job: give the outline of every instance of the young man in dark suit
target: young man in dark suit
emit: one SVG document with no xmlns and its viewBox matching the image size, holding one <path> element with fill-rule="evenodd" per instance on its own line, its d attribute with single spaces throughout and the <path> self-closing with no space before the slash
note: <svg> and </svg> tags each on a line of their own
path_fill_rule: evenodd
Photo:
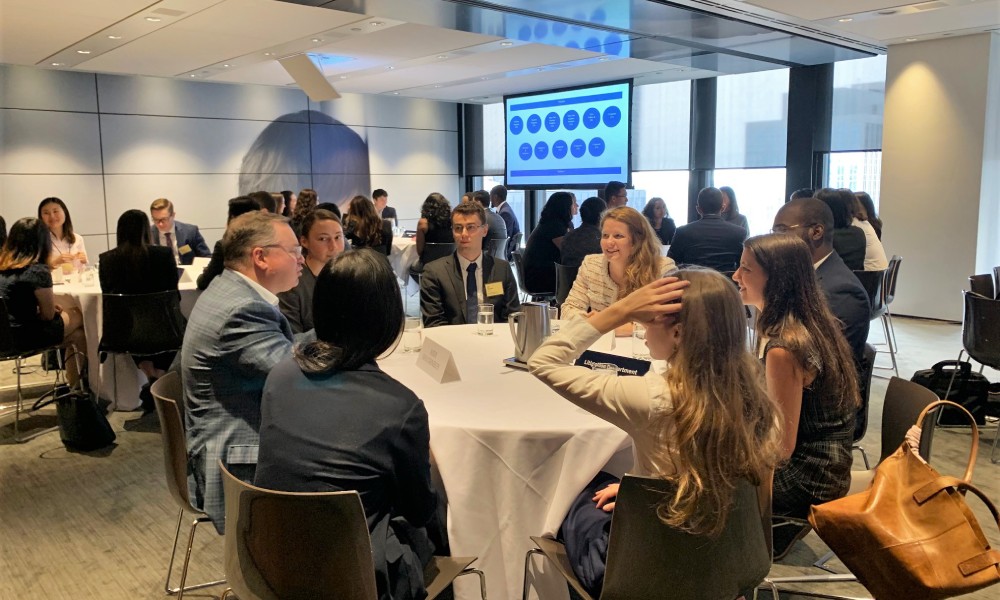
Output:
<svg viewBox="0 0 1000 600">
<path fill-rule="evenodd" d="M 710 187 L 701 190 L 698 195 L 696 207 L 702 219 L 677 228 L 667 255 L 679 265 L 697 265 L 714 269 L 723 272 L 732 272 L 736 270 L 742 253 L 745 233 L 742 227 L 726 221 L 721 215 L 724 200 L 722 193 L 718 188 Z"/>
<path fill-rule="evenodd" d="M 425 327 L 477 323 L 478 304 L 493 304 L 496 322 L 507 321 L 508 315 L 520 309 L 516 282 L 508 262 L 482 252 L 483 239 L 487 233 L 485 209 L 476 201 L 457 205 L 452 212 L 452 227 L 456 248 L 455 253 L 429 263 L 425 266 L 420 282 L 421 309 Z"/>
<path fill-rule="evenodd" d="M 150 243 L 155 246 L 164 246 L 170 248 L 178 263 L 185 265 L 191 265 L 195 257 L 210 257 L 212 254 L 208 247 L 197 226 L 176 221 L 173 204 L 167 198 L 161 198 L 156 200 L 151 204 L 150 211 L 153 223 L 150 229 Z"/>
<path fill-rule="evenodd" d="M 380 215 L 382 219 L 391 219 L 393 222 L 393 227 L 398 227 L 398 219 L 396 209 L 393 207 L 388 206 L 388 193 L 383 189 L 377 189 L 372 192 L 372 200 L 376 208 L 376 212 Z"/>
</svg>

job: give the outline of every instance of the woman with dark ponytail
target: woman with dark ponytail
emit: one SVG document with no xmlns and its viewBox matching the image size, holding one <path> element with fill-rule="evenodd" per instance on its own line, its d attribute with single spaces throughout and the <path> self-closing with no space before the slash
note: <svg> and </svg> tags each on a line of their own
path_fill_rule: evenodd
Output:
<svg viewBox="0 0 1000 600">
<path fill-rule="evenodd" d="M 423 570 L 434 552 L 427 531 L 437 536 L 439 525 L 431 525 L 438 502 L 431 483 L 428 417 L 422 402 L 413 392 L 383 372 L 375 360 L 395 347 L 402 333 L 404 317 L 401 295 L 394 272 L 383 255 L 366 248 L 346 252 L 333 259 L 317 276 L 312 302 L 316 340 L 297 346 L 292 355 L 275 366 L 268 377 L 262 397 L 259 456 L 254 484 L 270 489 L 297 492 L 357 490 L 361 496 L 371 537 L 379 600 L 400 600 L 425 597 Z"/>
</svg>

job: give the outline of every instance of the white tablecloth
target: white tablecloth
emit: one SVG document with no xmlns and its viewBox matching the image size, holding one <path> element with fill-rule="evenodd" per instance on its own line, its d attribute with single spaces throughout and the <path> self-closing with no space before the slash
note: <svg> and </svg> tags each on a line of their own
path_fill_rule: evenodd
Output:
<svg viewBox="0 0 1000 600">
<path fill-rule="evenodd" d="M 402 346 L 380 363 L 381 368 L 415 392 L 425 403 L 429 416 L 431 448 L 447 492 L 449 505 L 448 532 L 453 556 L 479 556 L 478 565 L 486 574 L 490 599 L 520 599 L 525 552 L 531 547 L 529 536 L 556 532 L 574 498 L 593 477 L 615 457 L 621 471 L 631 467 L 631 442 L 624 432 L 564 400 L 526 372 L 502 366 L 501 360 L 513 354 L 513 344 L 506 324 L 496 324 L 494 336 L 477 336 L 475 324 L 427 329 L 424 333 L 453 352 L 462 381 L 439 384 L 417 366 L 417 354 L 402 353 Z M 544 588 L 544 597 L 566 597 L 565 585 L 551 573 L 534 584 Z M 457 590 L 462 598 L 478 597 L 476 584 L 459 580 Z M 630 352 L 630 345 L 619 340 L 619 347 Z"/>
<path fill-rule="evenodd" d="M 111 402 L 111 410 L 134 410 L 140 407 L 139 392 L 147 377 L 137 368 L 130 355 L 110 354 L 104 363 L 100 364 L 98 348 L 103 326 L 102 293 L 99 282 L 95 281 L 94 285 L 88 286 L 78 282 L 58 284 L 53 289 L 58 304 L 75 305 L 81 308 L 86 337 L 90 387 L 101 397 Z M 185 265 L 185 275 L 178 286 L 181 293 L 181 309 L 185 317 L 189 315 L 199 294 L 195 281 L 201 270 Z"/>
<path fill-rule="evenodd" d="M 400 279 L 406 282 L 408 277 L 409 269 L 418 259 L 416 248 L 416 242 L 415 238 L 405 238 L 401 236 L 393 236 L 392 248 L 388 258 L 393 270 Z"/>
</svg>

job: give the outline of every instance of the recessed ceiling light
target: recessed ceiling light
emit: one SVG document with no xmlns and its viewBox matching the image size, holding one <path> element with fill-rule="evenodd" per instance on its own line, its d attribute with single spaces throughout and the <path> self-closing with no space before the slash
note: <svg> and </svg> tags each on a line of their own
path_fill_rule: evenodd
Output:
<svg viewBox="0 0 1000 600">
<path fill-rule="evenodd" d="M 601 62 L 605 62 L 609 60 L 609 58 L 607 57 L 602 57 L 598 59 Z"/>
<path fill-rule="evenodd" d="M 343 80 L 343 79 L 347 79 L 349 77 L 346 75 L 341 75 L 339 78 Z"/>
<path fill-rule="evenodd" d="M 270 52 L 266 52 L 265 51 L 264 56 L 271 56 L 274 54 Z"/>
<path fill-rule="evenodd" d="M 887 16 L 892 15 L 897 13 L 897 10 L 891 9 L 887 9 L 889 10 L 883 10 L 877 11 L 877 14 L 884 16 Z"/>
<path fill-rule="evenodd" d="M 63 66 L 64 63 L 58 62 L 55 62 L 51 63 L 51 66 Z"/>
<path fill-rule="evenodd" d="M 122 36 L 118 35 L 107 35 L 108 39 L 117 40 L 123 39 L 122 38 Z"/>
<path fill-rule="evenodd" d="M 432 86 L 435 88 L 439 88 L 443 87 L 439 84 L 437 85 Z"/>
<path fill-rule="evenodd" d="M 388 66 L 384 69 L 389 70 L 394 70 L 394 66 Z"/>
<path fill-rule="evenodd" d="M 351 31 L 355 32 L 359 32 L 363 30 L 360 28 L 351 28 Z"/>
<path fill-rule="evenodd" d="M 917 41 L 917 38 L 906 38 L 907 43 L 908 42 L 912 42 Z"/>
<path fill-rule="evenodd" d="M 228 64 L 223 64 L 224 69 L 225 68 L 228 68 L 232 65 Z"/>
<path fill-rule="evenodd" d="M 398 96 L 399 94 L 399 92 L 393 92 L 392 95 L 394 95 Z"/>
<path fill-rule="evenodd" d="M 369 25 L 372 27 L 376 27 L 384 25 L 384 22 L 378 21 L 374 21 L 369 23 Z"/>
<path fill-rule="evenodd" d="M 86 55 L 90 54 L 92 52 L 88 50 L 77 50 L 76 52 L 79 54 Z"/>
<path fill-rule="evenodd" d="M 190 74 L 189 77 L 194 78 L 196 77 L 196 74 Z"/>
<path fill-rule="evenodd" d="M 322 39 L 318 38 L 313 38 L 310 40 L 314 43 L 318 43 L 323 41 Z"/>
<path fill-rule="evenodd" d="M 484 77 L 486 76 L 482 77 L 481 76 L 481 80 L 487 80 L 490 78 L 488 77 Z"/>
<path fill-rule="evenodd" d="M 508 47 L 513 46 L 513 42 L 509 41 L 505 41 L 500 43 L 500 46 L 504 47 Z"/>
<path fill-rule="evenodd" d="M 839 21 L 837 22 L 845 23 L 853 21 L 853 19 L 851 18 L 842 18 L 837 20 Z"/>
<path fill-rule="evenodd" d="M 536 70 L 539 72 L 543 71 L 545 69 L 541 67 L 538 68 Z"/>
<path fill-rule="evenodd" d="M 448 58 L 448 55 L 443 54 L 441 55 L 437 55 L 436 58 L 440 60 L 440 59 L 444 59 Z"/>
<path fill-rule="evenodd" d="M 162 19 L 157 17 L 146 17 L 145 20 L 149 22 L 161 22 Z"/>
</svg>

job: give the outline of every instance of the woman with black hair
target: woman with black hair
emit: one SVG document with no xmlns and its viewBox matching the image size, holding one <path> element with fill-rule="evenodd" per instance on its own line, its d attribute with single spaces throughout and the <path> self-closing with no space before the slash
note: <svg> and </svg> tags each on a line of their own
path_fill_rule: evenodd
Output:
<svg viewBox="0 0 1000 600">
<path fill-rule="evenodd" d="M 451 207 L 449 202 L 441 193 L 433 192 L 427 196 L 421 207 L 420 216 L 416 229 L 415 243 L 418 259 L 410 268 L 410 273 L 414 281 L 418 281 L 424 267 L 423 259 L 426 243 L 455 243 L 451 227 Z"/>
<path fill-rule="evenodd" d="M 525 287 L 533 291 L 554 293 L 556 288 L 555 283 L 555 263 L 561 263 L 561 244 L 569 229 L 572 221 L 572 210 L 575 200 L 570 192 L 555 192 L 550 197 L 543 208 L 537 225 L 528 237 L 524 254 Z"/>
<path fill-rule="evenodd" d="M 726 221 L 744 228 L 744 238 L 749 237 L 749 226 L 746 216 L 740 213 L 734 189 L 728 186 L 723 186 L 718 189 L 722 192 L 724 203 L 723 202 L 722 218 Z"/>
<path fill-rule="evenodd" d="M 72 350 L 67 354 L 66 369 L 67 382 L 76 386 L 86 359 L 86 342 L 80 308 L 74 307 L 64 309 L 55 303 L 52 276 L 46 261 L 51 252 L 51 241 L 49 229 L 40 219 L 28 217 L 14 223 L 0 253 L 0 296 L 6 303 L 10 328 L 15 350 L 29 350 L 58 345 Z"/>
<path fill-rule="evenodd" d="M 52 270 L 66 264 L 72 264 L 75 271 L 88 262 L 86 250 L 83 237 L 75 232 L 70 214 L 67 206 L 60 198 L 50 197 L 42 200 L 38 207 L 37 218 L 44 222 L 50 233 L 50 250 L 46 260 Z"/>
<path fill-rule="evenodd" d="M 262 397 L 259 455 L 254 484 L 270 489 L 295 492 L 358 490 L 363 505 L 371 538 L 379 600 L 405 600 L 425 597 L 423 570 L 434 552 L 425 527 L 433 518 L 437 501 L 431 482 L 428 416 L 423 403 L 413 392 L 382 371 L 375 360 L 396 346 L 402 333 L 404 317 L 402 301 L 395 274 L 384 257 L 369 248 L 345 252 L 330 262 L 317 277 L 314 293 L 314 317 L 316 340 L 295 347 L 292 355 L 274 366 L 267 379 Z"/>
<path fill-rule="evenodd" d="M 859 191 L 854 193 L 860 203 L 864 213 L 863 218 L 859 216 L 860 220 L 868 222 L 874 230 L 878 239 L 881 240 L 882 230 L 882 222 L 877 213 L 872 197 L 867 192 Z"/>
<path fill-rule="evenodd" d="M 867 241 L 864 231 L 851 225 L 853 218 L 851 207 L 853 200 L 853 194 L 844 194 L 839 190 L 831 188 L 823 188 L 816 191 L 814 197 L 826 203 L 832 211 L 834 219 L 833 244 L 835 250 L 850 270 L 859 271 L 864 270 Z M 850 196 L 849 200 L 844 196 Z"/>
<path fill-rule="evenodd" d="M 657 236 L 661 245 L 667 245 L 671 244 L 676 228 L 674 221 L 670 216 L 663 198 L 655 197 L 648 201 L 642 212 L 649 222 Z"/>
</svg>

